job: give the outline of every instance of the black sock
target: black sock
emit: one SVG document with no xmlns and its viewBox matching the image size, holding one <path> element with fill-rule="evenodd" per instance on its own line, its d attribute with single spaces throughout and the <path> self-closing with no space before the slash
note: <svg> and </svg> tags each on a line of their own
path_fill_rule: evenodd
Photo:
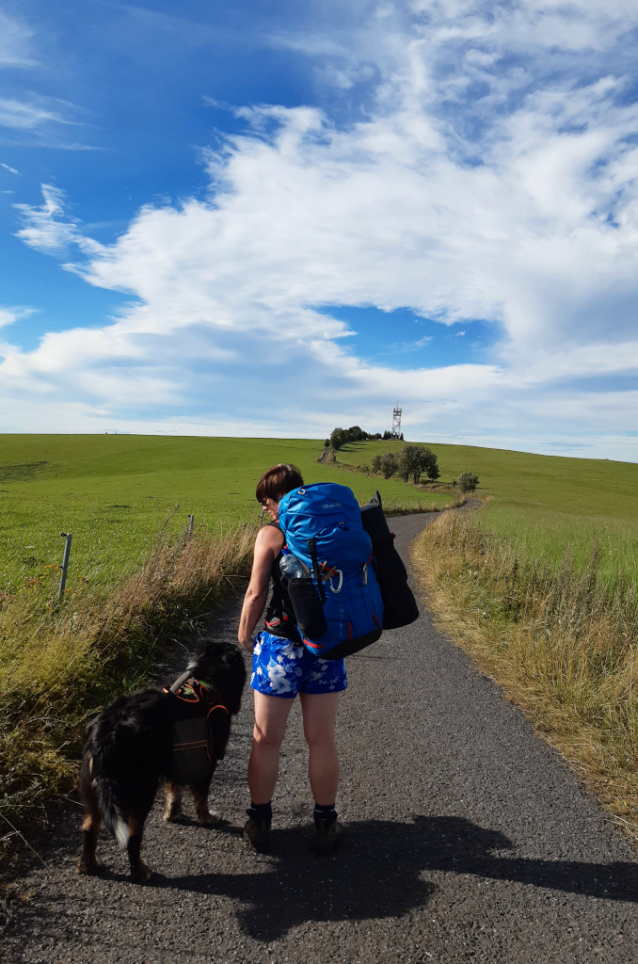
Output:
<svg viewBox="0 0 638 964">
<path fill-rule="evenodd" d="M 337 817 L 335 806 L 334 803 L 330 805 L 323 805 L 315 804 L 314 813 L 314 821 L 316 826 L 318 826 L 322 823 L 329 826 Z"/>
<path fill-rule="evenodd" d="M 251 807 L 246 813 L 258 824 L 264 821 L 271 822 L 272 818 L 272 805 L 271 801 L 265 804 L 256 804 L 251 801 Z"/>
</svg>

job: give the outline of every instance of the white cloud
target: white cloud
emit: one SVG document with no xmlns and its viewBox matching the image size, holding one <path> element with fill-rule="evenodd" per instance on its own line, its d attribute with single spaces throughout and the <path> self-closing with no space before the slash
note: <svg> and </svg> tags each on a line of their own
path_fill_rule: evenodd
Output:
<svg viewBox="0 0 638 964">
<path fill-rule="evenodd" d="M 412 3 L 417 18 L 408 23 L 405 9 L 368 21 L 348 45 L 342 36 L 284 37 L 277 40 L 319 59 L 325 82 L 346 90 L 375 73 L 367 116 L 343 128 L 317 108 L 258 105 L 231 109 L 248 124 L 246 134 L 229 136 L 221 151 L 204 154 L 211 185 L 209 199 L 144 208 L 115 244 L 99 246 L 65 212 L 62 191 L 45 185 L 43 206 L 19 206 L 24 223 L 19 236 L 34 249 L 58 255 L 77 245 L 82 260 L 66 266 L 96 286 L 130 293 L 134 302 L 107 327 L 48 335 L 34 352 L 7 351 L 2 373 L 25 390 L 36 380 L 59 392 L 70 372 L 82 397 L 112 418 L 123 406 L 181 405 L 185 411 L 215 411 L 231 393 L 242 425 L 262 424 L 261 413 L 267 405 L 272 435 L 305 428 L 318 435 L 345 418 L 373 425 L 399 396 L 415 432 L 451 431 L 461 423 L 477 437 L 537 439 L 543 427 L 548 439 L 556 430 L 556 412 L 565 413 L 565 432 L 578 433 L 589 419 L 597 439 L 616 415 L 615 434 L 629 430 L 629 393 L 567 389 L 566 382 L 638 371 L 635 320 L 637 298 L 638 186 L 634 140 L 638 111 L 630 96 L 632 60 L 623 37 L 638 24 L 638 11 L 623 2 L 503 4 L 487 10 L 475 0 Z M 406 306 L 443 324 L 491 319 L 501 335 L 490 363 L 410 370 L 363 363 L 349 346 L 348 326 L 315 309 L 327 304 L 374 305 L 387 311 Z"/>
<path fill-rule="evenodd" d="M 96 242 L 83 236 L 79 227 L 80 221 L 65 214 L 65 192 L 53 185 L 42 184 L 43 203 L 40 207 L 24 204 L 13 205 L 23 214 L 25 225 L 16 235 L 34 249 L 50 254 L 63 254 L 71 244 L 76 244 L 85 254 L 97 254 L 104 249 Z"/>
<path fill-rule="evenodd" d="M 0 98 L 0 126 L 25 130 L 30 130 L 49 122 L 62 123 L 67 123 L 62 114 L 34 103 L 30 103 L 14 99 Z"/>
<path fill-rule="evenodd" d="M 0 67 L 23 67 L 32 66 L 34 62 L 32 58 L 31 39 L 34 33 L 25 23 L 12 17 L 0 10 Z"/>
<path fill-rule="evenodd" d="M 25 307 L 4 307 L 0 306 L 0 327 L 8 326 L 21 319 L 29 316 L 34 313 L 34 309 Z"/>
<path fill-rule="evenodd" d="M 15 175 L 20 175 L 20 172 L 16 169 L 10 166 L 5 163 L 0 163 L 1 168 L 2 167 L 11 173 Z"/>
</svg>

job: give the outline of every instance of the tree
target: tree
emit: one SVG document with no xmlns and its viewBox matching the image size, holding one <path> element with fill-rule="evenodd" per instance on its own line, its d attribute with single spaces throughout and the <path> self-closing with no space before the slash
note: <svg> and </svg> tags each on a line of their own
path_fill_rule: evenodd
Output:
<svg viewBox="0 0 638 964">
<path fill-rule="evenodd" d="M 471 492 L 475 490 L 479 483 L 479 479 L 477 475 L 471 472 L 463 472 L 459 479 L 459 484 L 462 492 Z"/>
<path fill-rule="evenodd" d="M 427 446 L 406 445 L 399 454 L 398 471 L 401 478 L 406 482 L 411 478 L 414 484 L 418 484 L 422 472 L 426 472 L 427 476 L 430 480 L 436 480 L 440 475 L 437 457 Z"/>
<path fill-rule="evenodd" d="M 326 438 L 324 442 L 324 447 L 328 448 L 329 446 L 330 448 L 330 438 Z"/>
<path fill-rule="evenodd" d="M 346 431 L 342 427 L 337 427 L 332 432 L 330 436 L 330 446 L 335 450 L 340 449 L 348 440 Z"/>
<path fill-rule="evenodd" d="M 438 460 L 436 454 L 428 447 L 421 447 L 421 460 L 422 468 L 429 480 L 436 481 L 440 476 L 440 470 L 438 466 Z"/>
<path fill-rule="evenodd" d="M 381 473 L 381 461 L 382 455 L 375 455 L 373 458 L 371 463 L 372 471 L 376 473 Z"/>
<path fill-rule="evenodd" d="M 351 426 L 347 431 L 348 441 L 352 442 L 363 441 L 367 440 L 369 438 L 368 434 L 364 431 L 358 426 Z"/>
<path fill-rule="evenodd" d="M 421 458 L 421 452 L 419 446 L 407 445 L 401 450 L 398 460 L 398 474 L 405 483 L 412 477 L 415 484 L 418 483 L 422 469 Z"/>
<path fill-rule="evenodd" d="M 385 479 L 389 478 L 398 470 L 398 461 L 396 455 L 393 453 L 384 453 L 380 459 L 380 469 Z"/>
</svg>

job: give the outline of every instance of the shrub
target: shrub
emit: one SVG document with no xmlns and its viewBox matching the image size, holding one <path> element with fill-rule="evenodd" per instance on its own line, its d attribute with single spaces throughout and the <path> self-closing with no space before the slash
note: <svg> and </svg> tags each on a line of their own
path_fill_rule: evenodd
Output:
<svg viewBox="0 0 638 964">
<path fill-rule="evenodd" d="M 386 480 L 398 471 L 398 462 L 396 456 L 392 453 L 385 453 L 381 456 L 380 463 L 380 470 Z"/>
<path fill-rule="evenodd" d="M 458 482 L 462 492 L 471 492 L 475 490 L 479 483 L 479 479 L 477 475 L 471 472 L 462 473 Z"/>
</svg>

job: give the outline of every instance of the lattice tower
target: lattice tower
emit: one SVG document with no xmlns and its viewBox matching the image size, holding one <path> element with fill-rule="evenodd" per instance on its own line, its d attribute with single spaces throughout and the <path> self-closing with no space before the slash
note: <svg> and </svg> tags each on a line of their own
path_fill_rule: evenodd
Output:
<svg viewBox="0 0 638 964">
<path fill-rule="evenodd" d="M 401 435 L 401 423 L 402 409 L 398 407 L 398 402 L 396 407 L 393 410 L 392 427 L 391 432 L 393 438 L 399 439 Z"/>
</svg>

